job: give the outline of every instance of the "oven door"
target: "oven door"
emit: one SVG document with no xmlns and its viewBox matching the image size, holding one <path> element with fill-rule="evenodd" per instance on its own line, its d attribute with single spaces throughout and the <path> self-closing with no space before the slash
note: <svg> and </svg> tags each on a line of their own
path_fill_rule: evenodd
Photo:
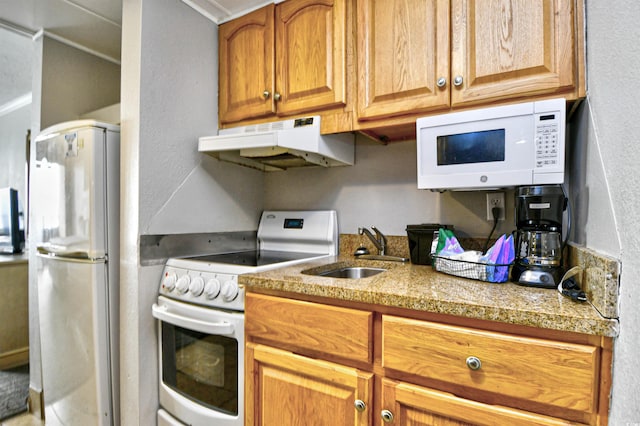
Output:
<svg viewBox="0 0 640 426">
<path fill-rule="evenodd" d="M 224 426 L 243 425 L 244 337 L 244 313 L 223 311 L 179 302 L 160 296 L 152 310 L 153 316 L 159 320 L 160 405 L 177 419 L 186 424 L 198 425 L 213 424 Z"/>
</svg>

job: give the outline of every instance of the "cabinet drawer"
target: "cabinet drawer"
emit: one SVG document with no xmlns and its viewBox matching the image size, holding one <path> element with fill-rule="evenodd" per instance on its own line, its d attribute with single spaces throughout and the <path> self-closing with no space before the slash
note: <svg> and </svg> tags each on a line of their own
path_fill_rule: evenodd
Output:
<svg viewBox="0 0 640 426">
<path fill-rule="evenodd" d="M 599 349 L 591 346 L 516 336 L 389 316 L 383 316 L 383 335 L 382 359 L 383 367 L 443 382 L 562 408 L 593 414 L 597 409 Z"/>
<path fill-rule="evenodd" d="M 303 353 L 319 352 L 360 362 L 372 363 L 373 350 L 371 345 L 373 321 L 373 313 L 370 312 L 255 294 L 247 294 L 245 302 L 245 328 L 248 336 L 271 342 L 272 344 Z"/>
</svg>

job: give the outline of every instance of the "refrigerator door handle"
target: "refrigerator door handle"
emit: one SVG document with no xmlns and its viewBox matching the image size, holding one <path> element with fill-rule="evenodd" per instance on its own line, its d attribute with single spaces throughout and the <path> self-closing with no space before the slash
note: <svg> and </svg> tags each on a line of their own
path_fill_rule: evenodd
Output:
<svg viewBox="0 0 640 426">
<path fill-rule="evenodd" d="M 50 250 L 42 246 L 37 246 L 37 256 L 48 259 L 81 263 L 95 263 L 106 262 L 106 257 L 90 257 L 87 252 L 71 251 L 64 251 Z"/>
<path fill-rule="evenodd" d="M 234 332 L 234 325 L 226 321 L 214 322 L 200 320 L 169 312 L 165 306 L 153 304 L 152 309 L 152 314 L 156 319 L 188 329 L 197 331 L 213 335 L 232 335 Z"/>
</svg>

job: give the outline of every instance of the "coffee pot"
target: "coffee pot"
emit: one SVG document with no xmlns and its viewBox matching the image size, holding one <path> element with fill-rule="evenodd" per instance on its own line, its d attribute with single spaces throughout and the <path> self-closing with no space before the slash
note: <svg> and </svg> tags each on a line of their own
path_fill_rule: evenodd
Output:
<svg viewBox="0 0 640 426">
<path fill-rule="evenodd" d="M 563 236 L 563 220 L 568 201 L 562 185 L 536 185 L 519 187 L 516 192 L 516 224 L 515 239 L 516 259 L 511 274 L 511 280 L 522 285 L 547 288 L 556 288 L 564 272 L 562 257 L 565 240 Z"/>
</svg>

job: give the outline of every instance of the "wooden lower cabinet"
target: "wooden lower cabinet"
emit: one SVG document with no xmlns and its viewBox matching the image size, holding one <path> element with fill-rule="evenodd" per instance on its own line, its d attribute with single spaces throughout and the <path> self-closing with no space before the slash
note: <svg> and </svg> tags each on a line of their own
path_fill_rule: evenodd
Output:
<svg viewBox="0 0 640 426">
<path fill-rule="evenodd" d="M 545 339 L 537 339 L 418 320 L 409 319 L 396 316 L 384 315 L 382 319 L 383 329 L 383 367 L 451 385 L 462 386 L 504 399 L 510 398 L 539 404 L 553 410 L 587 416 L 596 411 L 597 394 L 599 374 L 599 348 L 589 345 L 562 342 Z"/>
<path fill-rule="evenodd" d="M 246 353 L 246 369 L 245 373 L 247 382 L 245 424 L 267 426 L 320 425 L 367 426 L 371 424 L 371 410 L 367 409 L 372 397 L 373 381 L 373 374 L 330 362 L 305 357 L 271 347 L 248 343 Z"/>
<path fill-rule="evenodd" d="M 433 314 L 416 312 L 417 318 L 411 318 L 412 312 L 373 305 L 342 303 L 339 307 L 326 303 L 295 300 L 249 292 L 246 297 L 245 411 L 246 425 L 313 425 L 409 426 L 446 425 L 565 425 L 571 424 L 607 425 L 612 341 L 608 338 L 449 317 L 451 324 L 433 320 Z"/>
<path fill-rule="evenodd" d="M 383 379 L 382 389 L 381 416 L 385 416 L 384 422 L 395 425 L 412 426 L 429 426 L 436 425 L 441 426 L 476 425 L 567 425 L 566 421 L 510 408 L 485 404 L 467 399 L 457 397 L 451 394 L 410 384 Z"/>
</svg>

